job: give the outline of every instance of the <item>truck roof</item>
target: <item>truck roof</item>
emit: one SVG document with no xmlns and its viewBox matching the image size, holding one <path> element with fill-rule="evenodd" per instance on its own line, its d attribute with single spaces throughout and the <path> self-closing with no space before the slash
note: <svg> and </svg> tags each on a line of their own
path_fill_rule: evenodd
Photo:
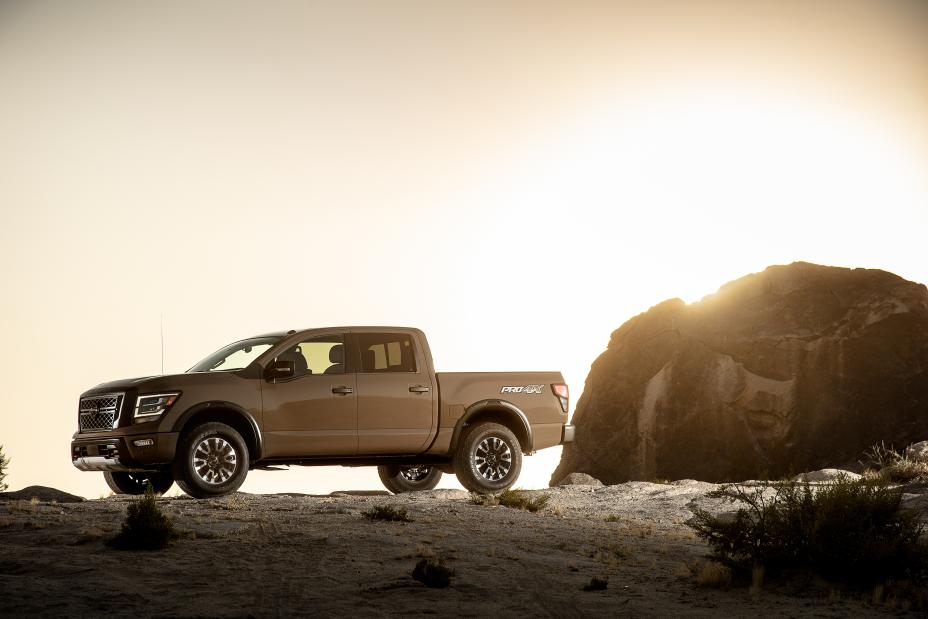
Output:
<svg viewBox="0 0 928 619">
<path fill-rule="evenodd" d="M 380 330 L 389 331 L 409 331 L 423 333 L 419 328 L 401 326 L 363 325 L 355 325 L 351 326 L 343 325 L 335 326 L 331 326 L 315 327 L 299 329 L 295 329 L 287 331 L 278 331 L 270 332 L 254 336 L 252 337 L 284 337 L 304 332 L 321 331 L 335 329 L 353 331 L 376 331 Z"/>
</svg>

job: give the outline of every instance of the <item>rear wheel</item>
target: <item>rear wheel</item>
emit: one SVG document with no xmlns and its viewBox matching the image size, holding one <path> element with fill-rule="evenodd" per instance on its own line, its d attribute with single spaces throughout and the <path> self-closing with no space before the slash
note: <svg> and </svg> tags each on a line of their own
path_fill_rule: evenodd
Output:
<svg viewBox="0 0 928 619">
<path fill-rule="evenodd" d="M 144 493 L 148 484 L 151 483 L 154 492 L 158 494 L 165 494 L 174 483 L 174 479 L 170 472 L 103 472 L 104 478 L 107 484 L 115 494 L 140 495 Z"/>
<path fill-rule="evenodd" d="M 243 439 L 237 431 L 228 425 L 216 422 L 211 422 L 197 426 L 183 436 L 178 445 L 173 467 L 175 479 L 182 490 L 187 494 L 195 498 L 207 498 L 225 495 L 236 491 L 244 481 L 249 467 L 249 454 Z"/>
<path fill-rule="evenodd" d="M 513 432 L 501 424 L 489 422 L 477 423 L 466 429 L 457 447 L 455 455 L 455 472 L 461 484 L 468 490 L 481 493 L 500 492 L 512 486 L 517 480 L 521 470 L 522 456 L 520 443 Z"/>
<path fill-rule="evenodd" d="M 430 490 L 435 488 L 442 477 L 442 473 L 438 468 L 424 465 L 417 466 L 378 466 L 378 473 L 383 484 L 390 491 L 396 494 L 421 490 Z"/>
</svg>

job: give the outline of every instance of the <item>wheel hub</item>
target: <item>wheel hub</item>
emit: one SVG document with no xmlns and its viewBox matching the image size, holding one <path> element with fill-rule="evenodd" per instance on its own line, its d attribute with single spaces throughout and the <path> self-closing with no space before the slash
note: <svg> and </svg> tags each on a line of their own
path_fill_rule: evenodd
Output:
<svg viewBox="0 0 928 619">
<path fill-rule="evenodd" d="M 479 474 L 488 481 L 499 481 L 508 475 L 512 467 L 512 451 L 508 443 L 499 437 L 491 436 L 482 440 L 475 449 L 473 456 L 474 464 Z"/>
<path fill-rule="evenodd" d="M 400 475 L 407 481 L 413 483 L 420 482 L 426 478 L 431 471 L 431 467 L 425 466 L 416 466 L 412 467 L 400 468 Z"/>
<path fill-rule="evenodd" d="M 224 483 L 230 479 L 236 471 L 237 463 L 237 454 L 231 444 L 222 438 L 218 437 L 208 437 L 199 442 L 194 450 L 192 459 L 193 469 L 199 478 L 206 483 L 213 485 Z"/>
</svg>

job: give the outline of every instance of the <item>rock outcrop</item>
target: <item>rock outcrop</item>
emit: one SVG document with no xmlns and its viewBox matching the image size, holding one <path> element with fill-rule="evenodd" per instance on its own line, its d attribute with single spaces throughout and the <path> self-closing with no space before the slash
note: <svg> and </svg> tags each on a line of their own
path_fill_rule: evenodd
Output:
<svg viewBox="0 0 928 619">
<path fill-rule="evenodd" d="M 804 263 L 773 267 L 726 284 L 717 293 L 689 306 L 679 299 L 669 300 L 630 320 L 613 333 L 607 350 L 594 362 L 574 417 L 576 441 L 565 448 L 552 482 L 571 472 L 586 472 L 608 484 L 632 480 L 692 478 L 707 481 L 780 478 L 822 468 L 853 466 L 866 448 L 882 440 L 887 444 L 906 445 L 928 438 L 928 288 L 884 271 L 828 267 Z"/>
<path fill-rule="evenodd" d="M 86 501 L 83 497 L 75 495 L 53 488 L 42 486 L 29 486 L 17 491 L 5 492 L 0 493 L 0 500 L 27 500 L 36 499 L 40 501 L 54 501 L 60 503 L 72 503 Z"/>
<path fill-rule="evenodd" d="M 909 460 L 920 463 L 928 463 L 928 441 L 922 441 L 908 446 L 906 449 L 904 454 L 906 459 Z"/>
</svg>

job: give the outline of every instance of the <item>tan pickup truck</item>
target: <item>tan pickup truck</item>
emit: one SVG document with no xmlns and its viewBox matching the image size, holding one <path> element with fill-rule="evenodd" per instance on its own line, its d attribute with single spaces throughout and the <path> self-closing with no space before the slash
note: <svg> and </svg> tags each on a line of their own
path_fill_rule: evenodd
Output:
<svg viewBox="0 0 928 619">
<path fill-rule="evenodd" d="M 573 426 L 568 424 L 568 389 L 560 372 L 435 373 L 427 338 L 419 329 L 387 327 L 342 327 L 272 333 L 235 342 L 214 353 L 183 374 L 131 379 L 101 384 L 79 396 L 78 428 L 71 443 L 72 464 L 82 471 L 101 471 L 115 493 L 138 494 L 150 483 L 156 492 L 165 493 L 175 481 L 186 494 L 200 498 L 229 494 L 240 487 L 250 469 L 279 470 L 282 465 L 320 465 L 377 466 L 384 485 L 393 492 L 433 489 L 444 472 L 454 472 L 464 487 L 477 492 L 497 492 L 512 486 L 519 476 L 523 455 L 573 440 Z"/>
</svg>

